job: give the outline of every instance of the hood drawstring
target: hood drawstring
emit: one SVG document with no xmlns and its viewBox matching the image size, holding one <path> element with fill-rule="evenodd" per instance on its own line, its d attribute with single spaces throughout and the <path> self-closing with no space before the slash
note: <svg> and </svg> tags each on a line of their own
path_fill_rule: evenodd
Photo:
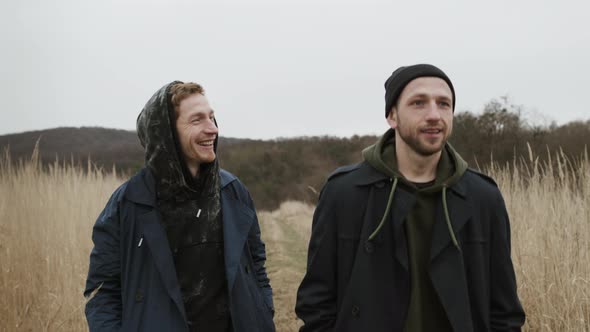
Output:
<svg viewBox="0 0 590 332">
<path fill-rule="evenodd" d="M 452 226 L 448 210 L 446 195 L 447 187 L 445 184 L 443 187 L 442 193 L 443 207 L 444 211 L 445 219 L 448 229 L 450 235 L 453 243 L 457 249 L 461 252 L 461 248 L 460 248 L 452 227 Z"/>
<path fill-rule="evenodd" d="M 372 241 L 377 235 L 380 231 L 384 224 L 390 212 L 395 190 L 399 179 L 396 176 L 393 180 L 392 187 L 389 196 L 385 212 L 379 224 L 375 230 L 371 234 L 368 238 L 368 242 Z M 445 185 L 442 190 L 442 194 L 443 208 L 445 217 L 445 221 L 448 229 L 449 234 L 455 247 L 461 252 L 461 249 L 456 238 L 451 222 L 450 217 L 448 210 L 446 195 L 447 190 L 447 186 Z"/>
<path fill-rule="evenodd" d="M 398 182 L 398 178 L 396 177 L 395 176 L 393 183 L 388 200 L 388 201 L 385 212 L 378 226 L 369 237 L 368 240 L 369 242 L 373 240 L 373 239 L 379 232 L 384 224 L 386 219 L 389 214 L 391 207 L 394 195 L 394 192 L 396 188 Z"/>
</svg>

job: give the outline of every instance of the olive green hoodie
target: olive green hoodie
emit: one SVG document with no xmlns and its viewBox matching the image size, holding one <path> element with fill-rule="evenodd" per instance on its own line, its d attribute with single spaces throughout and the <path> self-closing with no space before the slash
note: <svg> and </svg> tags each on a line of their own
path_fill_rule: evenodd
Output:
<svg viewBox="0 0 590 332">
<path fill-rule="evenodd" d="M 416 201 L 404 223 L 408 247 L 408 257 L 410 264 L 410 301 L 404 330 L 409 332 L 426 331 L 452 331 L 451 326 L 434 288 L 429 274 L 432 231 L 435 220 L 437 202 L 442 201 L 446 224 L 455 246 L 459 248 L 449 217 L 446 201 L 446 190 L 460 179 L 467 168 L 467 164 L 453 148 L 450 144 L 446 144 L 437 167 L 435 181 L 427 186 L 418 186 L 405 178 L 397 168 L 395 148 L 395 131 L 391 128 L 379 139 L 377 143 L 363 150 L 363 157 L 375 169 L 387 175 L 393 179 L 393 184 L 389 198 L 386 211 L 380 224 L 370 238 L 374 237 L 381 228 L 389 213 L 397 185 L 402 186 L 415 195 Z"/>
</svg>

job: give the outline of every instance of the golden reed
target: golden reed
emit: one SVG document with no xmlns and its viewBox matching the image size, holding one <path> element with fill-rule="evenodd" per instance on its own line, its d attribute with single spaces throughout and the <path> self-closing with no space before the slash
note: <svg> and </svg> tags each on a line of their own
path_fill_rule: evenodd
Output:
<svg viewBox="0 0 590 332">
<path fill-rule="evenodd" d="M 84 314 L 84 299 L 82 295 L 88 264 L 88 256 L 92 245 L 90 237 L 92 225 L 112 192 L 123 180 L 113 171 L 107 172 L 94 168 L 90 162 L 85 169 L 57 161 L 41 168 L 36 150 L 30 160 L 11 163 L 9 151 L 4 151 L 0 160 L 0 331 L 82 331 L 87 329 Z M 486 171 L 496 179 L 504 195 L 512 223 L 512 252 L 519 285 L 519 293 L 527 314 L 526 331 L 590 331 L 590 164 L 587 153 L 576 160 L 570 160 L 562 154 L 552 155 L 543 163 L 530 151 L 528 160 L 517 160 L 511 165 L 489 167 Z M 304 272 L 313 206 L 297 202 L 284 202 L 278 210 L 271 212 L 259 212 L 264 239 L 267 244 L 268 256 L 267 266 L 275 293 L 277 331 L 296 331 L 300 325 L 293 312 L 295 293 Z"/>
</svg>

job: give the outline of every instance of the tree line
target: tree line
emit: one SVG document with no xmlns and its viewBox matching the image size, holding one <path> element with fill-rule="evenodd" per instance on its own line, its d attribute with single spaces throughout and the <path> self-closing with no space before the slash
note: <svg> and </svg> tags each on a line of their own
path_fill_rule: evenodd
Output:
<svg viewBox="0 0 590 332">
<path fill-rule="evenodd" d="M 345 138 L 322 136 L 261 140 L 220 138 L 218 154 L 222 167 L 237 175 L 248 187 L 258 208 L 275 209 L 285 200 L 299 200 L 314 204 L 326 179 L 337 167 L 362 161 L 361 150 L 377 141 L 378 136 L 355 136 Z M 541 124 L 533 118 L 524 116 L 523 106 L 512 105 L 508 98 L 497 98 L 487 103 L 481 113 L 457 112 L 454 118 L 451 143 L 473 168 L 485 169 L 491 162 L 512 167 L 521 160 L 530 160 L 532 151 L 533 158 L 545 163 L 557 153 L 574 162 L 586 153 L 590 138 L 590 120 L 570 122 L 559 126 L 555 123 Z M 114 167 L 128 177 L 143 165 L 143 152 L 135 132 L 101 128 L 58 128 L 50 130 L 0 136 L 0 149 L 10 146 L 10 153 L 13 161 L 30 157 L 36 142 L 39 142 L 39 158 L 45 165 L 53 163 L 57 160 L 87 168 L 89 159 L 94 166 L 109 171 Z"/>
</svg>

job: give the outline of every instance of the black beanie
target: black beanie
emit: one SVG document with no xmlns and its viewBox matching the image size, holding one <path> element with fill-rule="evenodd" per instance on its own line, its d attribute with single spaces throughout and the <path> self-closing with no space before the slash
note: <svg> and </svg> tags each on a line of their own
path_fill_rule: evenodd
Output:
<svg viewBox="0 0 590 332">
<path fill-rule="evenodd" d="M 438 68 L 429 64 L 419 64 L 415 65 L 398 67 L 385 82 L 385 116 L 387 117 L 406 85 L 413 80 L 420 77 L 437 77 L 442 79 L 447 83 L 451 90 L 453 95 L 453 112 L 455 107 L 455 92 L 452 83 L 446 74 Z"/>
</svg>

